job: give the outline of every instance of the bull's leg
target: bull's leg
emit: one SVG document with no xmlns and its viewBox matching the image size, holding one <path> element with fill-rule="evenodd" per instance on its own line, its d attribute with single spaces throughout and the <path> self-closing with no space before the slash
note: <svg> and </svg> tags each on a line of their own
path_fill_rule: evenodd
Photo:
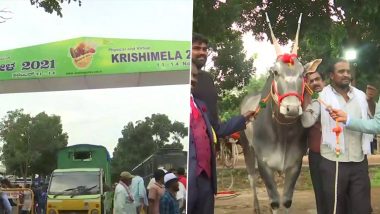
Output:
<svg viewBox="0 0 380 214">
<path fill-rule="evenodd" d="M 280 206 L 280 199 L 279 194 L 277 189 L 277 185 L 275 181 L 275 176 L 273 170 L 266 166 L 265 163 L 261 162 L 258 159 L 258 168 L 261 176 L 265 184 L 268 195 L 271 202 L 270 204 L 273 213 L 276 213 Z"/>
<path fill-rule="evenodd" d="M 254 150 L 253 148 L 249 146 L 249 143 L 244 132 L 241 132 L 240 141 L 241 145 L 243 149 L 244 159 L 245 161 L 248 174 L 248 178 L 250 182 L 251 187 L 253 191 L 253 203 L 254 213 L 259 214 L 260 214 L 259 202 L 258 200 L 256 188 L 256 180 L 257 182 L 256 173 L 256 160 Z"/>
<path fill-rule="evenodd" d="M 249 167 L 249 168 L 253 168 L 249 170 L 253 172 L 251 173 L 249 173 L 248 178 L 250 182 L 250 184 L 253 190 L 253 200 L 254 213 L 259 214 L 260 214 L 259 200 L 258 199 L 256 185 L 257 180 L 256 167 L 256 161 L 255 157 L 251 163 L 253 164 Z M 248 167 L 246 168 L 248 169 Z"/>
<path fill-rule="evenodd" d="M 295 187 L 295 185 L 300 173 L 302 164 L 302 159 L 301 159 L 298 164 L 296 164 L 285 171 L 285 180 L 284 184 L 283 201 L 283 205 L 288 211 L 288 208 L 290 208 L 292 204 L 292 199 Z"/>
</svg>

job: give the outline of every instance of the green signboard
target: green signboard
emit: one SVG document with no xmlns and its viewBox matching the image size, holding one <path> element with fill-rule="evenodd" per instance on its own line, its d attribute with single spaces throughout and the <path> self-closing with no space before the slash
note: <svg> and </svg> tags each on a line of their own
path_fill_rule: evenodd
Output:
<svg viewBox="0 0 380 214">
<path fill-rule="evenodd" d="M 62 77 L 93 75 L 115 74 L 149 72 L 172 71 L 188 71 L 190 66 L 190 42 L 180 41 L 139 40 L 127 39 L 97 38 L 88 38 L 86 37 L 33 46 L 10 50 L 0 51 L 0 80 L 25 79 Z"/>
</svg>

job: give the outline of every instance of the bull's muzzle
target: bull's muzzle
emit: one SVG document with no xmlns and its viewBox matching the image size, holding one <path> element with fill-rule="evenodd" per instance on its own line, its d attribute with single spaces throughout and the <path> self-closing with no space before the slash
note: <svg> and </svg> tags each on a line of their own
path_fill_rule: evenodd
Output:
<svg viewBox="0 0 380 214">
<path fill-rule="evenodd" d="M 287 97 L 286 97 L 280 105 L 280 113 L 286 117 L 293 118 L 302 115 L 302 108 L 300 100 L 297 97 L 291 96 Z"/>
</svg>

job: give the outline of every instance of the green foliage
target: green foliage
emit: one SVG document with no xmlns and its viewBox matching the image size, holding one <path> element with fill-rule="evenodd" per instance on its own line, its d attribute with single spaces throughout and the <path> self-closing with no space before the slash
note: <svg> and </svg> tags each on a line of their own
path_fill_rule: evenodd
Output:
<svg viewBox="0 0 380 214">
<path fill-rule="evenodd" d="M 226 37 L 225 41 L 219 43 L 215 50 L 218 54 L 214 59 L 214 67 L 210 71 L 215 78 L 215 84 L 219 91 L 228 90 L 235 88 L 239 90 L 243 88 L 249 81 L 251 77 L 254 73 L 253 64 L 253 59 L 245 60 L 246 56 L 243 50 L 243 43 L 239 34 L 235 32 L 232 32 L 236 35 L 230 37 Z"/>
<path fill-rule="evenodd" d="M 266 108 L 267 105 L 266 102 L 260 101 L 259 104 L 260 108 Z"/>
<path fill-rule="evenodd" d="M 304 63 L 316 58 L 322 58 L 323 62 L 320 66 L 319 70 L 325 70 L 332 58 L 342 57 L 345 49 L 354 48 L 358 51 L 358 58 L 354 61 L 356 74 L 357 86 L 363 90 L 366 84 L 379 82 L 380 76 L 378 71 L 380 68 L 380 31 L 378 24 L 380 20 L 379 11 L 380 2 L 374 0 L 366 1 L 365 4 L 360 1 L 352 1 L 346 0 L 330 1 L 326 0 L 320 1 L 313 1 L 282 0 L 278 1 L 268 1 L 258 5 L 250 4 L 242 15 L 241 19 L 235 20 L 244 33 L 253 30 L 255 37 L 261 39 L 264 32 L 269 34 L 269 30 L 265 20 L 264 12 L 268 13 L 276 36 L 280 41 L 284 45 L 289 39 L 294 40 L 299 13 L 303 13 L 300 37 L 299 53 Z"/>
<path fill-rule="evenodd" d="M 319 93 L 315 92 L 313 92 L 311 96 L 312 99 L 318 99 L 319 97 Z"/>
<path fill-rule="evenodd" d="M 229 119 L 233 116 L 239 115 L 240 113 L 240 104 L 246 95 L 250 93 L 260 92 L 262 89 L 266 81 L 266 77 L 265 76 L 261 76 L 258 78 L 251 78 L 251 79 L 248 84 L 240 90 L 234 90 L 224 91 L 224 95 L 221 100 L 218 104 L 221 114 L 221 121 L 225 121 Z"/>
<path fill-rule="evenodd" d="M 4 117 L 0 123 L 0 138 L 4 143 L 3 145 L 1 158 L 7 169 L 8 173 L 10 173 L 25 177 L 31 174 L 37 174 L 48 175 L 55 169 L 56 163 L 56 155 L 58 150 L 66 146 L 68 138 L 67 134 L 63 133 L 61 121 L 59 116 L 53 115 L 50 116 L 43 112 L 40 113 L 34 117 L 29 114 L 25 114 L 22 109 L 11 111 Z"/>
<path fill-rule="evenodd" d="M 160 148 L 179 148 L 183 149 L 183 145 L 179 142 L 189 133 L 183 123 L 177 121 L 171 122 L 167 115 L 159 114 L 152 114 L 151 117 L 145 117 L 144 121 L 140 120 L 135 123 L 130 122 L 122 129 L 122 137 L 118 139 L 118 143 L 113 153 L 112 164 L 112 172 L 114 176 L 119 174 L 121 171 L 126 170 L 130 171 L 138 164 L 150 155 L 152 154 Z M 171 142 L 171 144 L 167 143 Z"/>
<path fill-rule="evenodd" d="M 248 92 L 246 93 L 251 93 L 260 92 L 264 86 L 266 82 L 267 78 L 267 76 L 259 76 L 261 77 L 253 78 L 251 79 L 249 83 L 245 88 L 245 90 Z"/>
<path fill-rule="evenodd" d="M 184 147 L 182 143 L 178 142 L 173 142 L 175 143 L 167 144 L 163 145 L 162 148 L 167 149 L 178 149 L 183 150 Z"/>
<path fill-rule="evenodd" d="M 45 11 L 46 12 L 51 14 L 55 12 L 58 16 L 63 17 L 61 4 L 62 5 L 65 1 L 66 2 L 69 4 L 73 1 L 78 3 L 79 6 L 83 5 L 81 0 L 30 0 L 30 3 L 38 8 L 43 8 Z"/>
<path fill-rule="evenodd" d="M 235 90 L 236 94 L 230 91 L 226 92 L 225 93 L 220 102 L 218 102 L 218 106 L 220 111 L 220 117 L 222 121 L 226 121 L 232 117 L 240 114 L 240 108 L 239 110 L 241 100 L 243 99 L 246 94 L 247 93 L 243 90 L 242 90 L 238 92 Z"/>
<path fill-rule="evenodd" d="M 239 18 L 244 9 L 245 2 L 249 2 L 248 0 L 242 1 L 234 0 L 230 0 L 225 3 L 213 0 L 204 0 L 200 1 L 194 1 L 193 31 L 204 35 L 209 39 L 210 51 L 216 55 L 213 58 L 214 66 L 210 71 L 214 77 L 215 84 L 218 88 L 220 93 L 225 90 L 231 90 L 234 88 L 241 89 L 248 83 L 251 76 L 254 72 L 253 65 L 253 59 L 247 59 L 244 51 L 243 50 L 243 44 L 240 32 L 232 28 L 233 23 Z"/>
<path fill-rule="evenodd" d="M 265 19 L 265 12 L 268 13 L 275 35 L 281 44 L 285 44 L 290 40 L 294 40 L 297 28 L 299 14 L 303 13 L 301 28 L 298 54 L 304 64 L 319 57 L 324 60 L 319 67 L 319 71 L 325 71 L 332 58 L 343 57 L 345 49 L 354 48 L 358 51 L 358 58 L 353 62 L 357 87 L 363 90 L 367 84 L 376 85 L 380 80 L 380 29 L 377 25 L 380 21 L 380 2 L 376 0 L 370 0 L 365 2 L 359 1 L 342 0 L 332 1 L 327 0 L 313 1 L 284 0 L 270 1 L 240 0 L 229 0 L 224 3 L 211 0 L 199 0 L 194 2 L 194 21 L 193 28 L 195 32 L 202 33 L 211 40 L 211 49 L 218 55 L 214 59 L 215 68 L 211 70 L 215 77 L 216 84 L 220 89 L 220 100 L 226 104 L 220 104 L 220 111 L 224 119 L 236 113 L 235 108 L 237 104 L 231 104 L 237 100 L 230 97 L 231 90 L 241 90 L 248 82 L 249 76 L 254 73 L 251 60 L 245 60 L 240 36 L 244 33 L 251 33 L 259 40 L 265 39 L 264 33 L 269 34 L 269 29 Z"/>
<path fill-rule="evenodd" d="M 371 167 L 369 171 L 370 171 L 371 179 L 370 178 L 371 182 L 371 186 L 374 187 L 380 187 L 380 168 L 372 167 Z"/>
<path fill-rule="evenodd" d="M 79 6 L 83 5 L 82 4 L 82 0 L 30 0 L 31 5 L 37 7 L 35 8 L 40 8 L 44 9 L 44 11 L 51 14 L 55 12 L 57 16 L 63 17 L 61 5 L 66 2 L 69 4 L 73 1 L 74 2 L 78 3 Z M 12 12 L 12 11 L 1 9 L 0 12 L 0 23 L 3 23 L 10 19 L 11 19 L 10 15 Z"/>
</svg>

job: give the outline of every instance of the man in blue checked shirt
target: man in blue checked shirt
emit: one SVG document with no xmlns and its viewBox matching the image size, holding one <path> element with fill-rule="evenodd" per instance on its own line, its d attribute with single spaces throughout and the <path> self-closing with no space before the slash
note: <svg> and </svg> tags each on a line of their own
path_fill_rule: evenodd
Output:
<svg viewBox="0 0 380 214">
<path fill-rule="evenodd" d="M 160 214 L 180 214 L 179 205 L 177 200 L 176 199 L 176 194 L 179 190 L 179 186 L 178 179 L 173 173 L 169 173 L 164 176 L 165 189 L 166 188 L 164 195 L 161 197 L 160 202 Z"/>
</svg>

